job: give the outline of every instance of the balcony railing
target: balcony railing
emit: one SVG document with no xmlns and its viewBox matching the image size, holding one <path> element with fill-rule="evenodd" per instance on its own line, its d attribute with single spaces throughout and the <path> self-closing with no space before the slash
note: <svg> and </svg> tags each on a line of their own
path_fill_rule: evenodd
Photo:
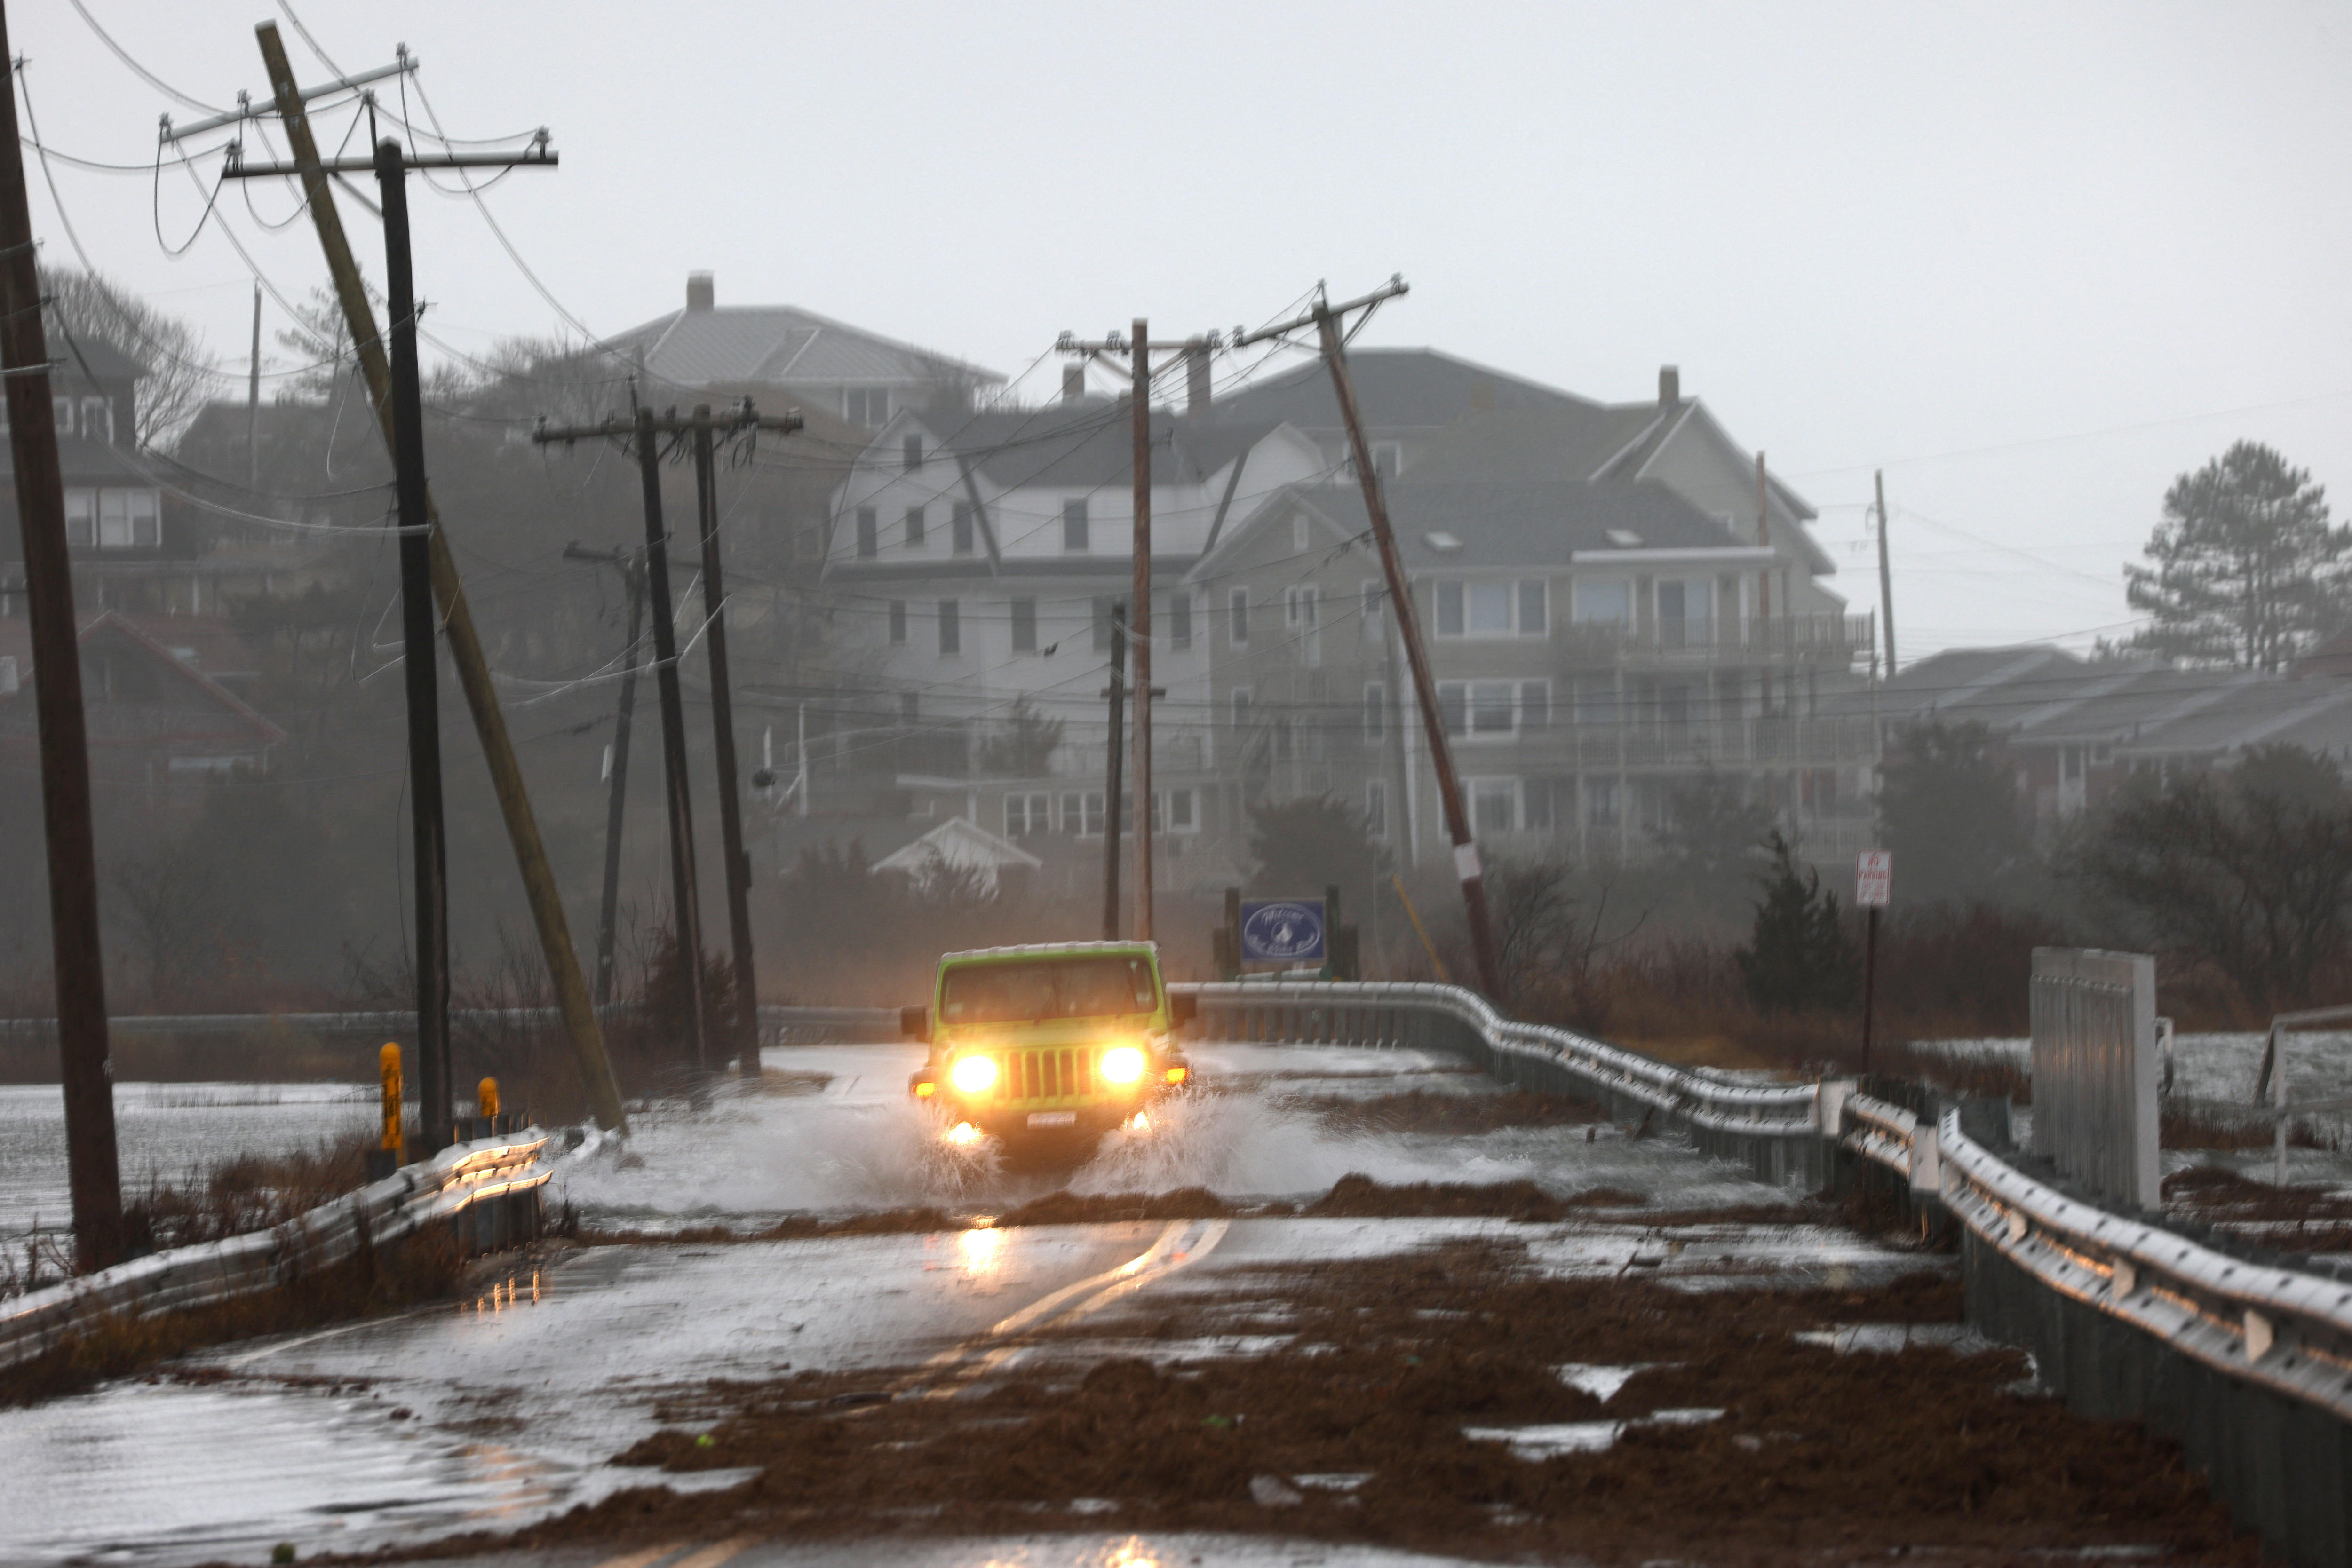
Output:
<svg viewBox="0 0 2352 1568">
<path fill-rule="evenodd" d="M 1715 664 L 1790 662 L 1846 664 L 1868 653 L 1874 642 L 1874 613 L 1802 612 L 1742 621 L 1654 620 L 1640 624 L 1582 622 L 1563 627 L 1563 648 L 1571 662 L 1606 664 L 1629 659 L 1652 659 L 1678 664 Z"/>
</svg>

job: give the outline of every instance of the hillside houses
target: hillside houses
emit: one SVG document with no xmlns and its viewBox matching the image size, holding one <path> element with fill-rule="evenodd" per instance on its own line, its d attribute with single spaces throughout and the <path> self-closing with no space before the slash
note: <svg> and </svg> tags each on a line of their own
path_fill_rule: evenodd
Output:
<svg viewBox="0 0 2352 1568">
<path fill-rule="evenodd" d="M 1666 829 L 1673 786 L 1708 770 L 1734 773 L 1832 848 L 1865 838 L 1874 731 L 1820 712 L 1869 651 L 1873 630 L 1820 582 L 1832 568 L 1806 530 L 1812 511 L 1784 486 L 1766 484 L 1759 540 L 1754 463 L 1667 371 L 1656 402 L 1603 405 L 1430 350 L 1361 350 L 1350 360 L 1484 837 L 1504 852 L 1641 858 Z M 924 742 L 926 766 L 874 780 L 919 814 L 968 817 L 1045 855 L 1045 883 L 1092 878 L 1100 857 L 1109 609 L 1130 587 L 1130 444 L 1125 404 L 1076 395 L 1043 410 L 901 413 L 882 429 L 837 491 L 824 578 L 839 624 L 844 696 L 881 748 Z M 1224 886 L 1244 868 L 1252 802 L 1331 793 L 1360 808 L 1408 862 L 1431 857 L 1444 841 L 1429 767 L 1324 372 L 1309 366 L 1221 401 L 1153 413 L 1155 800 L 1171 887 Z M 977 766 L 987 736 L 1040 717 L 1063 727 L 1048 766 L 1014 777 Z M 848 766 L 860 748 L 835 742 L 834 762 Z"/>
</svg>

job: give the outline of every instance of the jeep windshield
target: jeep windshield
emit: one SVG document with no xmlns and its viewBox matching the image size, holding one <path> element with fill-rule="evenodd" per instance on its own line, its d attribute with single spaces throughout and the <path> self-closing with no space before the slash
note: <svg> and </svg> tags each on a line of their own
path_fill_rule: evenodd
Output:
<svg viewBox="0 0 2352 1568">
<path fill-rule="evenodd" d="M 950 967 L 945 976 L 941 1003 L 941 1021 L 953 1025 L 1006 1023 L 1126 1015 L 1152 1011 L 1160 1000 L 1150 959 L 1140 956 L 1104 955 L 971 964 Z"/>
</svg>

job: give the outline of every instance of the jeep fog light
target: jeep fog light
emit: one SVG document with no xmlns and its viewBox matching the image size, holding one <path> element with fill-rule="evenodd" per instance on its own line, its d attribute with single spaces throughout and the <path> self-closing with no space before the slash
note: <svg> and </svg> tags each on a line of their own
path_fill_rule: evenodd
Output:
<svg viewBox="0 0 2352 1568">
<path fill-rule="evenodd" d="M 1134 1046 L 1119 1046 L 1105 1051 L 1099 1061 L 1099 1072 L 1106 1082 L 1119 1084 L 1134 1083 L 1143 1076 L 1147 1064 L 1143 1051 Z"/>
<path fill-rule="evenodd" d="M 957 1060 L 950 1068 L 950 1079 L 959 1091 L 967 1093 L 980 1093 L 992 1087 L 998 1076 L 998 1068 L 993 1059 L 984 1055 L 969 1055 Z"/>
</svg>

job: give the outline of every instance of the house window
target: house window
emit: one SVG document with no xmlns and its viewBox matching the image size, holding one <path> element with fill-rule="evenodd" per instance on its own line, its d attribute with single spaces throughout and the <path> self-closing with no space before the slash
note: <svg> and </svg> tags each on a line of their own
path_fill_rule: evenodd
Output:
<svg viewBox="0 0 2352 1568">
<path fill-rule="evenodd" d="M 1438 635 L 1448 637 L 1486 637 L 1543 634 L 1548 625 L 1546 582 L 1541 579 L 1483 581 L 1439 580 L 1434 588 Z"/>
<path fill-rule="evenodd" d="M 1294 753 L 1294 731 L 1291 720 L 1286 716 L 1277 716 L 1270 726 L 1273 757 L 1275 761 L 1286 763 L 1292 760 Z"/>
<path fill-rule="evenodd" d="M 1234 588 L 1229 591 L 1228 605 L 1230 643 L 1235 646 L 1246 646 L 1249 637 L 1249 599 L 1246 588 Z"/>
<path fill-rule="evenodd" d="M 852 423 L 876 426 L 887 423 L 888 416 L 888 393 L 883 389 L 851 389 L 844 392 L 844 416 Z"/>
<path fill-rule="evenodd" d="M 1594 827 L 1613 827 L 1618 824 L 1620 812 L 1618 779 L 1606 778 L 1597 779 L 1588 778 L 1584 784 L 1585 819 L 1588 825 Z"/>
<path fill-rule="evenodd" d="M 1103 833 L 1105 811 L 1103 792 L 1069 791 L 1060 795 L 1060 811 L 1059 832 L 1069 836 L 1099 836 Z"/>
<path fill-rule="evenodd" d="M 1480 834 L 1509 832 L 1517 829 L 1517 780 L 1509 779 L 1470 780 L 1474 832 Z"/>
<path fill-rule="evenodd" d="M 1585 677 L 1578 680 L 1575 686 L 1576 721 L 1581 726 L 1613 730 L 1620 721 L 1619 695 L 1615 681 L 1610 677 Z"/>
<path fill-rule="evenodd" d="M 888 601 L 887 612 L 888 642 L 893 645 L 904 645 L 908 639 L 907 605 L 904 601 Z"/>
<path fill-rule="evenodd" d="M 1182 650 L 1191 648 L 1192 638 L 1193 598 L 1190 591 L 1180 591 L 1171 595 L 1169 602 L 1170 642 L 1172 649 Z"/>
<path fill-rule="evenodd" d="M 1294 553 L 1304 553 L 1308 549 L 1310 541 L 1309 522 L 1304 512 L 1294 513 L 1292 520 L 1292 541 Z"/>
<path fill-rule="evenodd" d="M 1633 619 L 1633 583 L 1628 580 L 1597 580 L 1580 579 L 1574 584 L 1572 598 L 1572 618 L 1578 623 L 1629 626 Z"/>
<path fill-rule="evenodd" d="M 974 514 L 971 504 L 960 502 L 952 505 L 950 525 L 950 541 L 952 553 L 959 556 L 969 556 L 974 553 Z"/>
<path fill-rule="evenodd" d="M 1035 600 L 1028 598 L 1019 598 L 1010 601 L 1011 638 L 1013 650 L 1019 653 L 1033 653 L 1037 648 Z"/>
<path fill-rule="evenodd" d="M 93 439 L 102 438 L 111 443 L 114 435 L 110 400 L 101 396 L 90 396 L 81 399 L 81 427 L 83 434 Z"/>
<path fill-rule="evenodd" d="M 906 509 L 904 525 L 905 530 L 905 544 L 910 548 L 925 545 L 927 534 L 925 508 L 921 506 L 911 506 Z"/>
<path fill-rule="evenodd" d="M 1188 787 L 1164 791 L 1167 807 L 1166 818 L 1169 831 L 1176 832 L 1195 832 L 1199 827 L 1195 790 Z"/>
<path fill-rule="evenodd" d="M 942 598 L 938 604 L 938 632 L 939 652 L 941 656 L 956 655 L 961 653 L 960 601 Z"/>
<path fill-rule="evenodd" d="M 899 718 L 902 724 L 912 725 L 919 722 L 919 694 L 913 692 L 900 693 L 898 700 Z"/>
<path fill-rule="evenodd" d="M 878 554 L 878 529 L 877 510 L 872 507 L 859 507 L 856 513 L 856 547 L 858 559 L 873 559 Z"/>
<path fill-rule="evenodd" d="M 1367 744 L 1378 744 L 1384 738 L 1385 727 L 1386 692 L 1384 683 L 1371 682 L 1365 685 L 1363 694 L 1362 724 L 1363 738 Z"/>
<path fill-rule="evenodd" d="M 1008 793 L 1004 798 L 1004 831 L 1007 837 L 1019 838 L 1045 834 L 1051 831 L 1051 795 L 1041 792 Z"/>
<path fill-rule="evenodd" d="M 1522 827 L 1528 831 L 1549 831 L 1553 825 L 1552 780 L 1546 779 L 1527 780 L 1522 790 Z"/>
<path fill-rule="evenodd" d="M 69 436 L 76 433 L 74 421 L 75 402 L 70 396 L 53 397 L 53 415 L 58 435 Z"/>
<path fill-rule="evenodd" d="M 1550 687 L 1548 680 L 1522 681 L 1518 687 L 1519 711 L 1518 718 L 1519 727 L 1523 732 L 1539 732 L 1549 729 L 1550 723 Z"/>
<path fill-rule="evenodd" d="M 96 492 L 86 489 L 73 489 L 66 491 L 65 501 L 67 536 L 69 546 L 91 547 L 95 542 Z"/>
<path fill-rule="evenodd" d="M 1710 583 L 1705 580 L 1690 581 L 1669 580 L 1657 582 L 1656 592 L 1659 642 L 1662 647 L 1675 648 L 1705 644 L 1710 641 Z"/>
<path fill-rule="evenodd" d="M 1088 550 L 1088 505 L 1085 497 L 1064 500 L 1062 511 L 1065 552 L 1085 552 Z"/>
<path fill-rule="evenodd" d="M 1443 682 L 1438 685 L 1440 709 L 1448 735 L 1489 739 L 1507 738 L 1517 732 L 1517 688 L 1510 681 Z"/>
<path fill-rule="evenodd" d="M 1377 580 L 1366 580 L 1360 587 L 1360 613 L 1364 637 L 1367 642 L 1380 642 L 1384 636 L 1385 584 Z"/>
<path fill-rule="evenodd" d="M 1308 584 L 1288 587 L 1285 591 L 1285 623 L 1295 632 L 1294 639 L 1301 647 L 1305 663 L 1311 668 L 1319 665 L 1320 643 L 1318 623 L 1319 591 L 1317 586 Z"/>
<path fill-rule="evenodd" d="M 1253 702 L 1253 693 L 1249 687 L 1235 688 L 1231 694 L 1230 700 L 1233 726 L 1237 734 L 1248 727 Z"/>
<path fill-rule="evenodd" d="M 1385 840 L 1388 836 L 1386 806 L 1387 799 L 1386 780 L 1375 779 L 1367 781 L 1365 790 L 1365 825 L 1368 835 L 1376 840 Z"/>
<path fill-rule="evenodd" d="M 1402 444 L 1392 441 L 1374 441 L 1370 444 L 1374 473 L 1381 481 L 1393 481 L 1402 468 Z M 1350 483 L 1357 482 L 1358 468 L 1351 450 L 1343 462 L 1344 477 Z"/>
<path fill-rule="evenodd" d="M 919 469 L 923 464 L 923 440 L 919 434 L 909 434 L 902 438 L 902 467 L 909 471 Z"/>
</svg>

